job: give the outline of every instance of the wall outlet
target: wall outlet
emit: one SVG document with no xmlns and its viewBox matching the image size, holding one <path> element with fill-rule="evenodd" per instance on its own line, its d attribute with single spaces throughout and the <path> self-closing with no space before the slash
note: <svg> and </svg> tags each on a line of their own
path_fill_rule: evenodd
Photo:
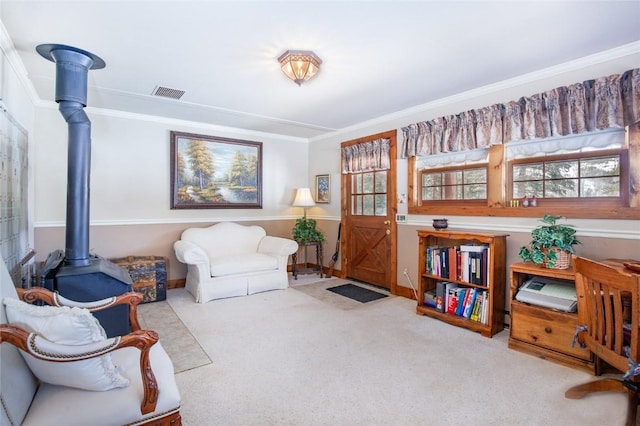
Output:
<svg viewBox="0 0 640 426">
<path fill-rule="evenodd" d="M 407 219 L 406 214 L 396 214 L 396 223 L 406 223 L 407 221 Z"/>
</svg>

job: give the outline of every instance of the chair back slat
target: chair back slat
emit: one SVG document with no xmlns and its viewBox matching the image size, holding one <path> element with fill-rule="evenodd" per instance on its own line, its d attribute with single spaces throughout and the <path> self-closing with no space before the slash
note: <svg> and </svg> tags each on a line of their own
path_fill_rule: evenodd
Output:
<svg viewBox="0 0 640 426">
<path fill-rule="evenodd" d="M 576 292 L 578 299 L 578 314 L 580 323 L 587 326 L 587 330 L 581 333 L 581 339 L 594 354 L 598 357 L 619 370 L 624 371 L 628 369 L 628 356 L 636 362 L 640 361 L 639 352 L 639 317 L 640 277 L 605 264 L 584 258 L 574 257 L 576 277 Z M 627 329 L 625 334 L 625 324 Z"/>
</svg>

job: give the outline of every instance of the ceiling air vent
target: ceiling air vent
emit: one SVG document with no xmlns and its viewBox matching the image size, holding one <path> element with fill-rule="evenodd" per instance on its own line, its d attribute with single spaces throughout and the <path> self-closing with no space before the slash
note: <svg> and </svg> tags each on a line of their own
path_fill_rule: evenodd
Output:
<svg viewBox="0 0 640 426">
<path fill-rule="evenodd" d="M 159 86 L 157 86 L 152 93 L 153 96 L 158 96 L 170 98 L 175 99 L 179 99 L 184 95 L 185 91 Z"/>
</svg>

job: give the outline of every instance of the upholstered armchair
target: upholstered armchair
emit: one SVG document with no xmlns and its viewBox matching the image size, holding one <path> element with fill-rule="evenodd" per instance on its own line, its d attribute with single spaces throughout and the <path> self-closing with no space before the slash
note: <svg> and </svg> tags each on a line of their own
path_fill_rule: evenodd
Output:
<svg viewBox="0 0 640 426">
<path fill-rule="evenodd" d="M 46 424 L 83 425 L 114 425 L 132 424 L 181 425 L 179 391 L 176 384 L 172 362 L 158 341 L 158 334 L 153 331 L 140 329 L 136 313 L 137 306 L 142 300 L 142 296 L 133 292 L 95 302 L 77 303 L 40 287 L 27 290 L 15 289 L 3 262 L 0 258 L 1 277 L 0 330 L 0 368 L 2 372 L 0 386 L 1 410 L 0 425 L 42 425 Z M 132 332 L 126 335 L 108 338 L 92 313 L 121 304 L 128 305 Z M 36 301 L 45 302 L 45 306 L 31 305 Z"/>
</svg>

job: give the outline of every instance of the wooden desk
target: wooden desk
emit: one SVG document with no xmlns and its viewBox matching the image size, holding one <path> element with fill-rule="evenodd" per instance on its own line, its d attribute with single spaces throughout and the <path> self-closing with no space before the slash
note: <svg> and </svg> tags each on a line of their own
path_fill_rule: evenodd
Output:
<svg viewBox="0 0 640 426">
<path fill-rule="evenodd" d="M 323 253 L 322 243 L 318 241 L 311 241 L 309 242 L 298 242 L 298 245 L 304 249 L 304 268 L 298 271 L 297 260 L 297 252 L 292 254 L 292 272 L 293 278 L 297 280 L 297 276 L 299 272 L 317 272 L 322 279 Z M 306 251 L 308 246 L 315 246 L 316 250 L 316 267 L 312 268 L 307 268 L 307 256 Z"/>
<path fill-rule="evenodd" d="M 521 302 L 515 299 L 516 294 L 525 281 L 535 276 L 543 277 L 565 281 L 575 285 L 575 273 L 572 266 L 567 269 L 553 269 L 530 263 L 516 263 L 510 265 L 510 327 L 509 348 L 563 365 L 584 370 L 594 375 L 595 369 L 594 358 L 589 350 L 578 346 L 572 347 L 571 345 L 578 321 L 577 313 L 565 312 Z"/>
</svg>

